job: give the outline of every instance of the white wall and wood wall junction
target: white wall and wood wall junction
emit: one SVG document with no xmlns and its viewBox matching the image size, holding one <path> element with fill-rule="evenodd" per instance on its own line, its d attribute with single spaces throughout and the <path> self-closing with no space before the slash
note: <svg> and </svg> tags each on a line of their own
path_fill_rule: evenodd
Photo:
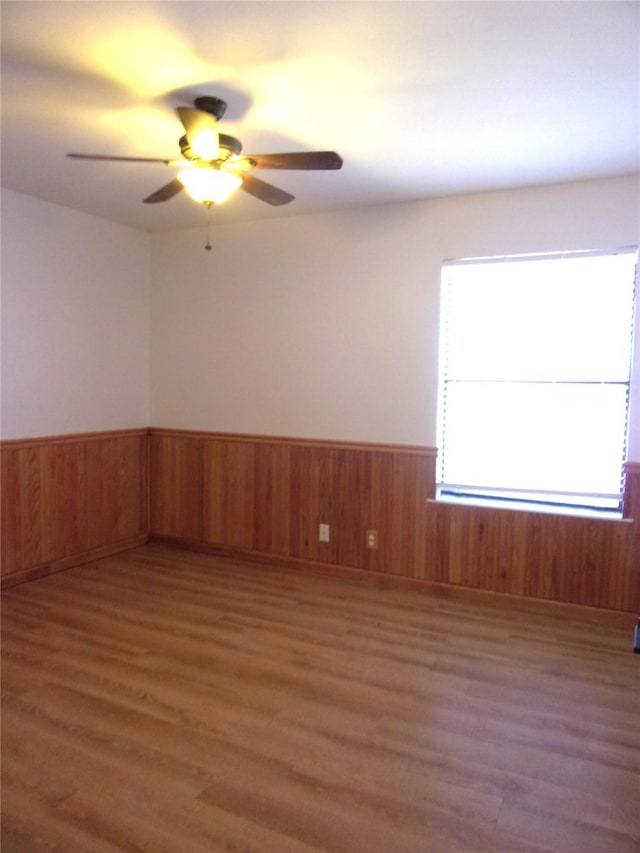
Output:
<svg viewBox="0 0 640 853">
<path fill-rule="evenodd" d="M 637 246 L 640 230 L 639 183 L 635 176 L 224 226 L 212 229 L 213 251 L 204 252 L 204 228 L 152 236 L 3 190 L 2 315 L 2 435 L 11 490 L 22 489 L 22 500 L 47 528 L 46 476 L 35 469 L 56 470 L 23 440 L 88 433 L 135 430 L 151 424 L 151 493 L 155 535 L 175 536 L 175 507 L 168 506 L 186 482 L 198 491 L 210 476 L 200 462 L 218 440 L 225 442 L 226 466 L 238 461 L 251 436 L 262 436 L 242 465 L 261 486 L 250 493 L 251 512 L 244 508 L 245 537 L 231 536 L 241 551 L 271 554 L 260 520 L 273 511 L 273 486 L 256 461 L 270 455 L 269 472 L 276 464 L 269 437 L 290 436 L 288 454 L 305 442 L 333 453 L 332 508 L 347 479 L 352 500 L 370 506 L 370 490 L 394 481 L 404 502 L 416 500 L 403 519 L 378 518 L 374 524 L 393 533 L 393 542 L 380 545 L 388 563 L 358 557 L 361 517 L 356 512 L 343 536 L 349 541 L 328 562 L 399 575 L 408 556 L 400 541 L 420 541 L 407 569 L 410 577 L 626 609 L 636 606 L 638 537 L 625 522 L 591 522 L 596 528 L 553 517 L 560 532 L 552 548 L 540 551 L 540 525 L 551 524 L 532 517 L 529 532 L 516 532 L 525 522 L 489 516 L 508 528 L 509 548 L 497 529 L 487 538 L 487 517 L 423 519 L 422 498 L 431 494 L 431 482 L 409 484 L 389 460 L 399 448 L 414 448 L 416 458 L 431 459 L 436 440 L 438 322 L 440 266 L 448 258 Z M 640 463 L 640 346 L 634 366 L 629 460 Z M 305 528 L 286 531 L 292 558 L 323 562 L 310 546 L 300 551 L 317 519 L 310 511 Z M 214 547 L 230 545 L 199 538 L 212 505 L 203 491 L 196 513 L 199 528 L 181 538 Z M 42 570 L 59 559 L 45 548 L 48 557 L 38 565 L 11 562 L 5 576 Z M 498 557 L 464 572 L 462 563 L 486 551 L 488 540 Z M 178 470 L 169 493 L 165 473 L 184 457 L 195 480 Z M 534 561 L 548 563 L 546 579 L 533 583 L 529 566 Z M 85 447 L 69 483 L 81 481 L 89 458 Z M 462 547 L 456 531 L 461 523 L 476 547 Z M 613 564 L 621 570 L 613 593 L 605 577 Z M 37 501 L 24 482 L 38 480 Z M 236 474 L 226 469 L 222 477 L 228 489 Z M 297 485 L 278 484 L 300 494 L 299 461 Z M 503 567 L 507 552 L 519 571 Z M 135 458 L 127 458 L 126 471 L 137 470 Z M 567 575 L 554 584 L 548 580 L 566 569 Z M 384 455 L 375 463 L 371 445 Z M 375 474 L 389 464 L 388 477 Z M 627 473 L 637 478 L 636 464 Z"/>
</svg>

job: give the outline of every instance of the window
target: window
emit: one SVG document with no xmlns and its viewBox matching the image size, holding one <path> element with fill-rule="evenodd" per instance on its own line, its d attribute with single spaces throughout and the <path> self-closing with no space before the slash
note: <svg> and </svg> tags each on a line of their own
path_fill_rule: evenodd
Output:
<svg viewBox="0 0 640 853">
<path fill-rule="evenodd" d="M 634 293 L 637 250 L 611 252 L 513 257 L 446 262 L 442 269 L 442 288 L 439 417 L 439 496 L 534 502 L 542 504 L 616 512 L 621 508 L 622 466 L 625 458 L 632 351 Z"/>
</svg>

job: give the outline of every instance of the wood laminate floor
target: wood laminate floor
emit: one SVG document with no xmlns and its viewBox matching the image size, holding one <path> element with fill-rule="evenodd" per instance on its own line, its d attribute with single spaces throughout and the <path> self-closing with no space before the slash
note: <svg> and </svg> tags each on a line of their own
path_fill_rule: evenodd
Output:
<svg viewBox="0 0 640 853">
<path fill-rule="evenodd" d="M 347 580 L 240 563 L 153 544 L 6 591 L 2 600 L 2 853 L 38 851 L 140 851 L 182 853 L 213 851 L 399 853 L 422 851 L 574 851 L 600 853 L 640 850 L 640 657 L 631 654 L 633 617 L 627 626 L 519 612 L 504 602 L 479 603 L 374 587 Z"/>
</svg>

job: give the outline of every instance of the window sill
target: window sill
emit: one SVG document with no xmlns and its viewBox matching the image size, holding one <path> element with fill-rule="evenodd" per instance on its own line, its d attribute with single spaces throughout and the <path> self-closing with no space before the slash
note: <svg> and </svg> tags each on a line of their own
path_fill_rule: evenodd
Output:
<svg viewBox="0 0 640 853">
<path fill-rule="evenodd" d="M 460 506 L 479 507 L 488 509 L 507 510 L 537 514 L 553 515 L 563 517 L 580 517 L 620 522 L 631 523 L 633 519 L 625 519 L 620 511 L 605 509 L 601 510 L 579 507 L 563 506 L 526 501 L 518 501 L 495 498 L 484 498 L 477 496 L 460 496 L 450 495 L 440 496 L 431 499 L 427 499 L 427 503 L 434 503 Z"/>
</svg>

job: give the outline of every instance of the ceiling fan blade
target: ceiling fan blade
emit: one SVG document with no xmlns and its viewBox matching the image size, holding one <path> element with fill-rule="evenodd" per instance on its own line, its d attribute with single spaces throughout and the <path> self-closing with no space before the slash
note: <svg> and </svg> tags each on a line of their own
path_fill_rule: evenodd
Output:
<svg viewBox="0 0 640 853">
<path fill-rule="evenodd" d="M 143 200 L 146 203 L 155 203 L 167 201 L 177 194 L 184 188 L 182 184 L 177 178 L 162 187 Z"/>
<path fill-rule="evenodd" d="M 167 159 L 136 157 L 114 156 L 75 153 L 68 153 L 66 156 L 70 158 L 93 160 L 112 161 L 135 162 L 141 162 L 162 163 L 168 165 L 173 161 Z"/>
<path fill-rule="evenodd" d="M 293 201 L 295 197 L 289 193 L 268 183 L 258 179 L 253 176 L 248 174 L 244 174 L 241 189 L 255 197 L 273 206 L 283 205 Z"/>
<path fill-rule="evenodd" d="M 331 170 L 340 169 L 343 164 L 342 158 L 335 151 L 317 151 L 313 152 L 296 152 L 269 154 L 252 154 L 246 155 L 242 158 L 252 161 L 254 168 L 263 169 Z"/>
</svg>

